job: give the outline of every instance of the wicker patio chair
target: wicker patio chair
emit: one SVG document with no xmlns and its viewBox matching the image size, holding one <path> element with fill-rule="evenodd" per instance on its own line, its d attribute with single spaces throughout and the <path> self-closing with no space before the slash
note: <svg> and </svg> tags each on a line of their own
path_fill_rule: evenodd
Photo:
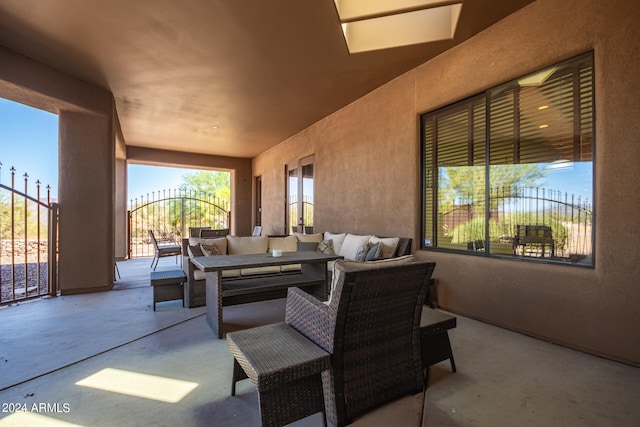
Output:
<svg viewBox="0 0 640 427">
<path fill-rule="evenodd" d="M 356 270 L 355 263 L 338 261 L 334 268 L 336 279 L 330 302 L 325 304 L 297 288 L 289 288 L 286 306 L 286 323 L 332 355 L 330 370 L 323 372 L 323 382 L 327 417 L 332 424 L 344 426 L 360 415 L 395 399 L 420 392 L 425 384 L 421 365 L 420 322 L 422 308 L 431 276 L 436 264 L 432 262 L 417 262 L 401 265 L 362 270 Z"/>
<path fill-rule="evenodd" d="M 181 246 L 176 244 L 164 245 L 159 245 L 157 239 L 156 239 L 152 230 L 148 230 L 149 235 L 154 245 L 155 249 L 155 254 L 151 264 L 151 268 L 155 271 L 156 268 L 161 257 L 176 256 L 176 263 L 177 261 L 177 257 L 182 254 Z"/>
</svg>

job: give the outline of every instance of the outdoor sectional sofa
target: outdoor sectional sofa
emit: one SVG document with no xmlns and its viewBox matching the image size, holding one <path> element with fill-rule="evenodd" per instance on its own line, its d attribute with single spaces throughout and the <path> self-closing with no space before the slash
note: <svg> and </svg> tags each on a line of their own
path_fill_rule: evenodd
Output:
<svg viewBox="0 0 640 427">
<path fill-rule="evenodd" d="M 290 252 L 301 250 L 310 250 L 337 254 L 350 261 L 373 262 L 410 255 L 412 239 L 408 238 L 390 237 L 381 238 L 374 235 L 359 235 L 348 233 L 328 233 L 304 234 L 298 233 L 288 236 L 265 236 L 247 237 L 229 236 L 217 238 L 193 238 L 183 239 L 183 269 L 187 277 L 185 285 L 185 305 L 190 308 L 206 305 L 205 274 L 196 268 L 190 260 L 190 256 L 237 254 L 247 254 L 270 253 L 275 249 Z M 261 275 L 268 276 L 300 272 L 300 264 L 286 265 L 223 271 L 223 281 L 236 282 L 245 278 L 254 278 Z M 260 296 L 258 300 L 286 297 L 286 289 L 281 294 L 275 293 Z M 250 302 L 244 300 L 223 305 Z M 334 263 L 329 263 L 328 268 L 330 273 Z"/>
</svg>

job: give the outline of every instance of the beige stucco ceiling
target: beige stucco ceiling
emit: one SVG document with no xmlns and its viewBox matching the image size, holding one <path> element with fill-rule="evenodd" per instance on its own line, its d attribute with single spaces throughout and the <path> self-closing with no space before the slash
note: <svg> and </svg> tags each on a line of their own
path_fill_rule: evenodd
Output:
<svg viewBox="0 0 640 427">
<path fill-rule="evenodd" d="M 110 90 L 114 96 L 126 145 L 240 157 L 253 157 L 390 80 L 474 35 L 534 0 L 465 0 L 454 40 L 349 55 L 343 38 L 333 0 L 14 0 L 0 0 L 0 44 L 78 78 Z"/>
</svg>

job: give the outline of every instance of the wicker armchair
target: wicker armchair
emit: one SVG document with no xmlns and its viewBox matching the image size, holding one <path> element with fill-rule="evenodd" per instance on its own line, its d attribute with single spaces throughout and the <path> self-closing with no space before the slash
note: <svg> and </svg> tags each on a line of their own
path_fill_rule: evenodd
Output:
<svg viewBox="0 0 640 427">
<path fill-rule="evenodd" d="M 322 373 L 327 416 L 330 422 L 339 426 L 347 425 L 356 417 L 399 397 L 420 392 L 424 385 L 420 351 L 420 317 L 428 286 L 435 264 L 431 262 L 414 262 L 402 265 L 371 268 L 357 270 L 354 263 L 339 261 L 335 267 L 335 285 L 330 302 L 326 304 L 298 289 L 289 289 L 286 310 L 286 322 L 326 351 L 331 354 L 331 369 Z"/>
</svg>

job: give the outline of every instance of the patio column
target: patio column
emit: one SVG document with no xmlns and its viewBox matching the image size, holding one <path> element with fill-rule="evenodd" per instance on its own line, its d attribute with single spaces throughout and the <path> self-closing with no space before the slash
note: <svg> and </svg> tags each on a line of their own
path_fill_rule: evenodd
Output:
<svg viewBox="0 0 640 427">
<path fill-rule="evenodd" d="M 71 294 L 106 290 L 111 288 L 114 280 L 114 177 L 115 163 L 113 130 L 110 116 L 67 111 L 59 111 L 59 197 L 60 209 L 59 232 L 59 287 L 62 294 Z"/>
</svg>

